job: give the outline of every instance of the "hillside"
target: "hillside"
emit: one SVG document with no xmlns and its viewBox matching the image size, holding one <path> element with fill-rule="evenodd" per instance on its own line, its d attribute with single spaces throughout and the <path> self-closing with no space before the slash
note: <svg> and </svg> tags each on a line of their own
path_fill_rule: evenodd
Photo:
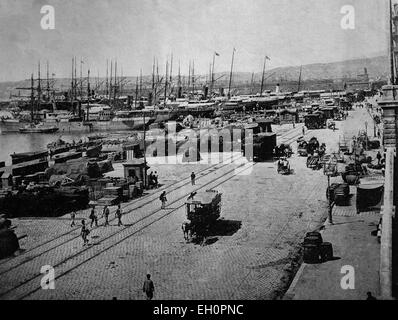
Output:
<svg viewBox="0 0 398 320">
<path fill-rule="evenodd" d="M 358 74 L 362 74 L 366 67 L 370 78 L 371 79 L 386 79 L 388 72 L 388 58 L 385 56 L 378 56 L 378 57 L 350 60 L 339 62 L 310 64 L 302 66 L 302 81 L 317 80 L 335 80 L 345 78 L 350 78 L 355 79 Z M 300 66 L 292 66 L 272 69 L 266 72 L 267 83 L 294 81 L 298 81 L 300 70 Z M 24 95 L 29 95 L 30 91 L 20 90 L 16 90 L 16 88 L 26 88 L 30 87 L 30 80 L 23 80 L 15 82 L 0 82 L 0 100 L 5 100 L 9 99 L 11 93 L 15 95 L 19 94 Z M 234 85 L 250 83 L 253 75 L 249 72 L 235 72 L 233 75 L 233 81 Z M 217 85 L 228 86 L 229 72 L 224 72 L 215 74 L 215 79 L 221 78 L 217 81 Z M 70 79 L 56 79 L 56 88 L 67 91 L 70 85 Z M 131 92 L 135 89 L 136 77 L 126 77 L 126 92 Z M 261 80 L 261 72 L 255 73 L 254 81 L 258 84 Z M 151 80 L 151 76 L 144 76 L 144 83 L 150 84 Z M 199 78 L 204 81 L 205 76 Z M 91 80 L 94 84 L 95 79 Z M 104 79 L 99 80 L 104 82 Z"/>
</svg>

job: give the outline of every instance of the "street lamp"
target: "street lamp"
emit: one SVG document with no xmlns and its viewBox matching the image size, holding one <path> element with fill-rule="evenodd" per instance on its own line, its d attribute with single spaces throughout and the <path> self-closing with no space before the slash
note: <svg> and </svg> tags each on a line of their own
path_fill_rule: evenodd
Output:
<svg viewBox="0 0 398 320">
<path fill-rule="evenodd" d="M 334 176 L 337 170 L 337 163 L 331 159 L 329 162 L 324 164 L 324 175 L 326 175 L 328 179 L 328 218 L 329 224 L 333 224 L 332 214 L 333 202 L 331 198 L 330 178 L 332 176 Z"/>
</svg>

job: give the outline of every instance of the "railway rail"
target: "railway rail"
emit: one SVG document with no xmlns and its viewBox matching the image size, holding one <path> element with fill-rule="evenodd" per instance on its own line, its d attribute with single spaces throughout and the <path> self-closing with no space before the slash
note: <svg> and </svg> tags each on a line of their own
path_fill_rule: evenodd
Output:
<svg viewBox="0 0 398 320">
<path fill-rule="evenodd" d="M 20 270 L 24 270 L 28 269 L 28 274 L 22 273 L 24 276 L 13 278 L 21 280 L 13 285 L 3 286 L 0 290 L 0 299 L 23 299 L 31 295 L 41 289 L 40 282 L 42 275 L 37 267 L 39 260 L 44 259 L 46 255 L 55 257 L 57 250 L 63 249 L 69 245 L 74 241 L 79 241 L 80 235 L 74 235 L 81 228 L 76 228 L 53 238 L 48 240 L 28 250 L 23 254 L 10 260 L 5 261 L 0 264 L 0 274 L 3 279 L 10 277 L 12 273 L 18 274 Z M 57 279 L 71 272 L 80 266 L 112 248 L 145 229 L 180 209 L 184 205 L 184 201 L 175 208 L 167 210 L 156 209 L 134 221 L 129 225 L 116 231 L 112 232 L 96 243 L 96 245 L 101 245 L 105 247 L 97 251 L 95 246 L 89 246 L 78 251 L 74 251 L 59 259 L 52 264 L 53 267 L 58 269 L 56 279 Z M 221 173 L 221 174 L 193 190 L 177 195 L 177 198 L 172 200 L 168 205 L 177 204 L 181 201 L 186 199 L 191 192 L 206 189 L 213 189 L 231 179 L 236 175 L 238 169 L 242 172 L 257 164 L 255 163 L 240 164 L 237 168 L 230 169 L 223 173 L 222 170 L 241 157 L 231 156 L 230 161 L 226 164 L 216 164 L 204 169 L 197 173 L 197 180 L 202 179 L 211 174 Z M 123 206 L 126 216 L 131 213 L 152 203 L 158 199 L 159 193 L 163 190 L 168 190 L 168 194 L 177 193 L 190 183 L 189 178 L 183 179 L 176 183 L 172 189 L 167 189 L 168 186 L 165 186 L 159 189 L 154 193 L 143 197 L 133 202 Z M 297 137 L 290 137 L 292 130 L 279 137 L 288 137 L 288 141 L 293 140 Z M 6 269 L 1 267 L 7 265 Z M 73 237 L 66 237 L 69 235 Z"/>
</svg>

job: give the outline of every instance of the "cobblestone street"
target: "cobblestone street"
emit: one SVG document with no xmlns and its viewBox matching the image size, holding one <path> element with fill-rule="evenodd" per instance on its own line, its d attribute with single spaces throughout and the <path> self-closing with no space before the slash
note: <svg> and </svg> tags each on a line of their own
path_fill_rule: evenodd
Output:
<svg viewBox="0 0 398 320">
<path fill-rule="evenodd" d="M 293 154 L 290 162 L 295 174 L 286 176 L 278 175 L 274 161 L 257 163 L 253 166 L 238 164 L 200 166 L 196 186 L 191 186 L 188 178 L 184 175 L 162 187 L 168 194 L 169 204 L 165 210 L 159 210 L 160 204 L 158 198 L 160 190 L 153 190 L 143 198 L 124 205 L 124 227 L 117 227 L 114 220 L 109 228 L 100 227 L 93 230 L 90 235 L 90 246 L 83 248 L 78 228 L 70 230 L 68 216 L 54 219 L 16 220 L 12 222 L 26 233 L 35 229 L 40 231 L 22 242 L 22 247 L 27 250 L 16 257 L 0 261 L 0 299 L 111 299 L 143 299 L 142 284 L 147 273 L 151 273 L 155 286 L 155 299 L 270 299 L 281 286 L 283 277 L 289 262 L 289 255 L 302 240 L 306 232 L 316 229 L 323 223 L 327 214 L 327 202 L 325 196 L 327 180 L 322 171 L 314 171 L 306 167 L 306 159 Z M 222 218 L 231 225 L 241 225 L 237 229 L 225 234 L 214 236 L 208 245 L 202 246 L 184 242 L 181 225 L 185 218 L 184 202 L 188 193 L 197 190 L 205 190 L 212 188 L 222 192 Z M 366 116 L 363 110 L 354 110 L 346 121 L 338 123 L 336 132 L 326 129 L 307 132 L 306 139 L 317 136 L 321 143 L 325 142 L 329 151 L 337 151 L 339 135 Z M 40 290 L 40 267 L 51 264 L 55 269 L 55 290 Z M 285 132 L 285 141 L 301 135 L 301 126 Z M 161 173 L 161 164 L 155 168 Z M 87 218 L 87 212 L 79 215 Z M 115 208 L 111 209 L 113 219 Z M 176 164 L 175 171 L 180 170 Z M 296 148 L 295 142 L 291 145 Z"/>
</svg>

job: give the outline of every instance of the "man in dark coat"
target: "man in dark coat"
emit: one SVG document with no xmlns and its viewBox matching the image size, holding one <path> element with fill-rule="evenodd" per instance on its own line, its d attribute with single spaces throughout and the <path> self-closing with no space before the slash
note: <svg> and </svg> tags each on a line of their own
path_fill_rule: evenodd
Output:
<svg viewBox="0 0 398 320">
<path fill-rule="evenodd" d="M 382 157 L 380 151 L 378 151 L 377 156 L 376 156 L 378 161 L 378 165 L 380 165 L 380 162 Z"/>
<path fill-rule="evenodd" d="M 195 185 L 195 180 L 196 176 L 194 172 L 192 172 L 191 175 L 191 180 L 192 186 Z"/>
<path fill-rule="evenodd" d="M 144 282 L 143 288 L 143 292 L 146 294 L 147 300 L 152 300 L 153 297 L 154 287 L 153 281 L 149 278 L 151 278 L 150 274 L 147 274 L 147 278 Z"/>
</svg>

